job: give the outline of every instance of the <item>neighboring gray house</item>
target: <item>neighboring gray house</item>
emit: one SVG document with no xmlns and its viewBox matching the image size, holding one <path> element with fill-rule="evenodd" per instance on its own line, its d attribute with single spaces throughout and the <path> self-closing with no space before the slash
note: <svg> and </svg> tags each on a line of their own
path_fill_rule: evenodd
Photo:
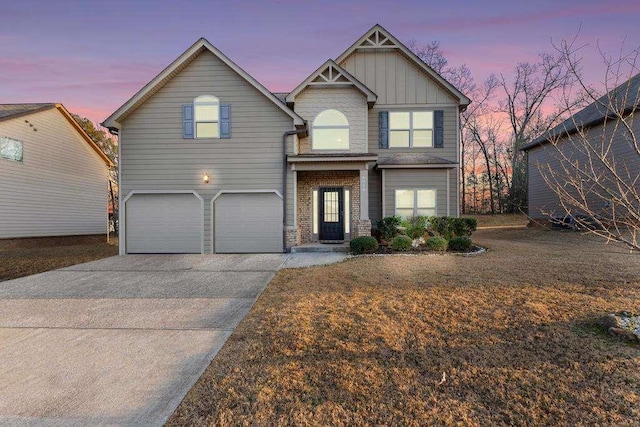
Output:
<svg viewBox="0 0 640 427">
<path fill-rule="evenodd" d="M 625 117 L 636 137 L 640 136 L 640 122 L 633 120 L 633 115 L 640 104 L 640 74 L 638 74 L 560 124 L 522 148 L 528 154 L 528 215 L 535 219 L 563 218 L 569 214 L 576 215 L 586 214 L 582 209 L 574 208 L 570 213 L 562 206 L 558 197 L 546 182 L 543 175 L 548 168 L 556 172 L 557 178 L 562 179 L 563 166 L 568 160 L 562 160 L 562 155 L 581 165 L 588 165 L 589 160 L 582 142 L 587 141 L 596 149 L 593 153 L 605 149 L 607 159 L 614 162 L 627 183 L 634 183 L 636 194 L 640 194 L 640 157 L 627 129 L 620 125 L 618 117 Z M 604 218 L 612 216 L 612 201 L 593 192 L 586 191 L 585 204 L 591 213 Z M 617 184 L 610 180 L 611 175 L 597 158 L 591 155 L 594 174 L 600 174 L 604 187 L 610 186 L 611 194 L 616 194 Z M 586 175 L 582 180 L 585 189 L 589 188 Z M 565 182 L 565 188 L 572 188 L 572 183 Z M 574 176 L 578 175 L 577 171 L 570 168 Z"/>
<path fill-rule="evenodd" d="M 382 27 L 377 24 L 334 60 L 328 60 L 289 94 L 273 94 L 207 41 L 200 39 L 107 119 L 103 124 L 120 137 L 120 253 L 195 253 L 282 252 L 307 241 L 339 242 L 370 233 L 372 222 L 389 215 L 459 215 L 459 113 L 470 101 Z"/>
<path fill-rule="evenodd" d="M 102 234 L 107 232 L 107 200 L 108 168 L 113 165 L 107 156 L 100 150 L 61 104 L 48 103 L 44 104 L 0 104 L 0 238 Z"/>
</svg>

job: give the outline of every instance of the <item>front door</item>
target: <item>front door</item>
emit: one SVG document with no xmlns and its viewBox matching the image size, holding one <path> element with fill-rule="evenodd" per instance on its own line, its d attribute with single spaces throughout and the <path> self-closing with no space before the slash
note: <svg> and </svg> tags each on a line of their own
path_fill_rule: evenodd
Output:
<svg viewBox="0 0 640 427">
<path fill-rule="evenodd" d="M 319 240 L 322 242 L 340 242 L 344 241 L 344 203 L 343 188 L 319 188 Z"/>
</svg>

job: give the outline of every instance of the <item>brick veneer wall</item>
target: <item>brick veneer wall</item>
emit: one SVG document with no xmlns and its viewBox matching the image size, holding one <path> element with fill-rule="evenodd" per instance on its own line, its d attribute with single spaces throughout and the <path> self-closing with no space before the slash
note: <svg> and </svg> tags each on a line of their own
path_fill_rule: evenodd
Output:
<svg viewBox="0 0 640 427">
<path fill-rule="evenodd" d="M 350 229 L 352 239 L 357 236 L 366 235 L 370 235 L 371 228 L 371 224 L 369 220 L 363 221 L 360 220 L 360 186 L 359 171 L 298 171 L 297 176 L 297 215 L 298 239 L 300 243 L 310 242 L 312 239 L 313 214 L 312 210 L 313 204 L 312 202 L 313 190 L 323 187 L 343 187 L 351 191 L 350 215 L 351 222 Z"/>
</svg>

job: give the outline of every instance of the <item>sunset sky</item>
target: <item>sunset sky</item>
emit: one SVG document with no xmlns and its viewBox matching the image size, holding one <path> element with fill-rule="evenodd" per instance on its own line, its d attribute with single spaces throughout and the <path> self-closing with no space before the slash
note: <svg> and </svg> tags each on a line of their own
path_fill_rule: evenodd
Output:
<svg viewBox="0 0 640 427">
<path fill-rule="evenodd" d="M 374 24 L 379 23 L 405 43 L 414 38 L 419 44 L 439 39 L 451 65 L 467 64 L 478 81 L 492 73 L 508 73 L 517 62 L 535 60 L 537 53 L 553 50 L 551 42 L 573 37 L 582 25 L 579 43 L 587 45 L 583 51 L 586 80 L 595 84 L 602 79 L 603 66 L 597 48 L 616 55 L 624 41 L 627 50 L 640 46 L 640 0 L 622 0 L 611 2 L 587 0 L 487 1 L 333 1 L 280 0 L 276 1 L 126 1 L 4 0 L 0 6 L 0 103 L 39 102 L 61 102 L 70 110 L 97 122 L 103 120 L 200 37 L 205 37 L 228 56 L 272 91 L 289 91 L 327 59 L 336 57 Z"/>
</svg>

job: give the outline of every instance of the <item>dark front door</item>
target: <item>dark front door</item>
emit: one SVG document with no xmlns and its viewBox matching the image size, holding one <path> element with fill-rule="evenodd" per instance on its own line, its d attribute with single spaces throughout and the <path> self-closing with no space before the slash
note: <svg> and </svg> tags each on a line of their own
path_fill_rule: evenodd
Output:
<svg viewBox="0 0 640 427">
<path fill-rule="evenodd" d="M 344 241 L 344 197 L 342 188 L 319 188 L 319 241 L 333 242 Z"/>
</svg>

